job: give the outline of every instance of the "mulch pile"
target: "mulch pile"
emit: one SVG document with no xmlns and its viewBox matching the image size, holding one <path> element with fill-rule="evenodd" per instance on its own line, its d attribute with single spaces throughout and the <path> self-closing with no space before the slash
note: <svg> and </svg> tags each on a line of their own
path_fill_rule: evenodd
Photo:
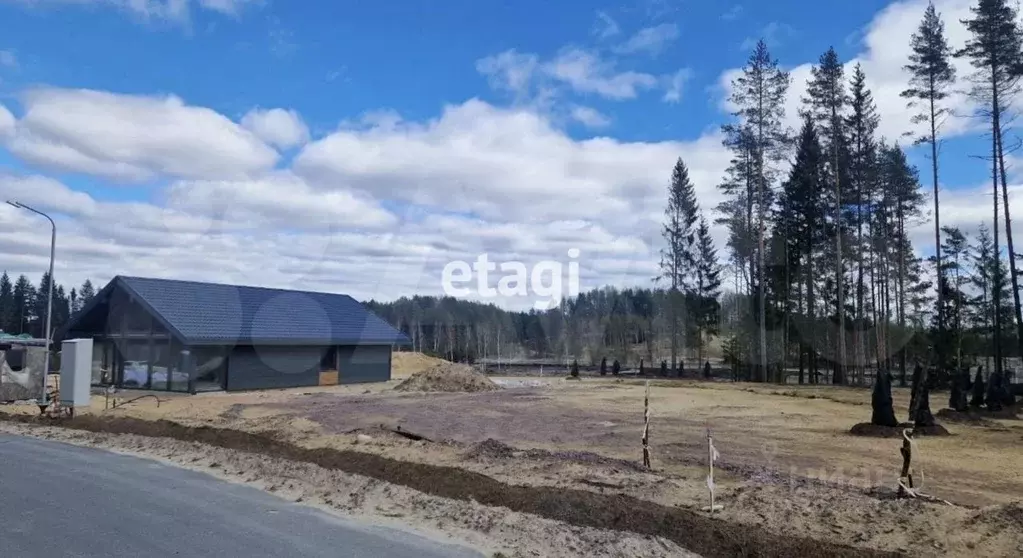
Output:
<svg viewBox="0 0 1023 558">
<path fill-rule="evenodd" d="M 414 374 L 394 388 L 396 391 L 411 392 L 475 392 L 496 391 L 502 388 L 484 375 L 467 365 L 445 362 L 436 364 L 427 369 Z"/>
<path fill-rule="evenodd" d="M 83 415 L 70 419 L 56 420 L 33 416 L 0 414 L 1 421 L 64 427 L 83 431 L 163 437 L 314 464 L 321 467 L 365 476 L 441 497 L 502 507 L 575 525 L 663 537 L 707 558 L 728 557 L 869 557 L 898 556 L 902 554 L 853 547 L 774 532 L 759 526 L 736 524 L 686 509 L 666 506 L 618 493 L 598 493 L 577 489 L 510 485 L 484 475 L 457 468 L 402 461 L 371 454 L 330 448 L 304 448 L 260 434 L 210 427 L 191 427 L 165 420 L 149 421 L 127 417 L 104 417 Z"/>
<path fill-rule="evenodd" d="M 850 434 L 857 436 L 883 438 L 902 438 L 904 429 L 913 429 L 914 435 L 921 436 L 949 436 L 950 434 L 944 427 L 939 424 L 927 427 L 920 427 L 914 428 L 912 423 L 903 423 L 896 427 L 883 426 L 870 423 L 860 423 L 853 426 L 850 430 Z"/>
</svg>

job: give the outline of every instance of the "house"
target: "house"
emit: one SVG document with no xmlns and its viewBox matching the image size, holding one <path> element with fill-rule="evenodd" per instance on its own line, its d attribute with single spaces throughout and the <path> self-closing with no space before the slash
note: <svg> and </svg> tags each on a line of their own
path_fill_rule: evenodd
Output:
<svg viewBox="0 0 1023 558">
<path fill-rule="evenodd" d="M 391 377 L 391 347 L 411 344 L 407 337 L 347 295 L 150 278 L 116 276 L 56 333 L 56 339 L 87 338 L 94 339 L 93 384 L 186 392 L 294 387 L 386 381 Z"/>
</svg>

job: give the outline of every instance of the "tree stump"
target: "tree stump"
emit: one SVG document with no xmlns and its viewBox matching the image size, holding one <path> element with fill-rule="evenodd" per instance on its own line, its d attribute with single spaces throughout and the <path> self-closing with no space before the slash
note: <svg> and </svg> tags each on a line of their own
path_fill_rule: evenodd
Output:
<svg viewBox="0 0 1023 558">
<path fill-rule="evenodd" d="M 972 407 L 982 407 L 985 403 L 985 382 L 982 374 L 983 366 L 978 366 L 975 378 L 972 385 L 972 396 L 969 405 Z"/>
<path fill-rule="evenodd" d="M 887 370 L 883 370 L 877 376 L 873 390 L 871 402 L 873 409 L 871 423 L 877 425 L 895 427 L 899 424 L 895 415 L 891 391 L 891 375 Z"/>
</svg>

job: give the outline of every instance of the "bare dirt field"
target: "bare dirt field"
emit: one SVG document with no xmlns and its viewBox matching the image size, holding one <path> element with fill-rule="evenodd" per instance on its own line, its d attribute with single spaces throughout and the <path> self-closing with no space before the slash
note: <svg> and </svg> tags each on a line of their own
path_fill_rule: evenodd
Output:
<svg viewBox="0 0 1023 558">
<path fill-rule="evenodd" d="M 923 479 L 923 491 L 954 505 L 895 499 L 901 440 L 856 437 L 847 433 L 852 425 L 870 420 L 869 391 L 849 388 L 759 385 L 669 380 L 651 380 L 651 438 L 653 471 L 640 467 L 644 386 L 641 381 L 606 378 L 577 381 L 549 378 L 493 379 L 505 389 L 473 393 L 406 393 L 393 390 L 400 378 L 384 384 L 189 396 L 162 395 L 159 403 L 150 397 L 107 411 L 102 397 L 95 398 L 91 412 L 97 418 L 125 417 L 253 433 L 301 448 L 326 448 L 389 460 L 481 475 L 500 484 L 511 509 L 588 527 L 607 527 L 655 536 L 706 555 L 729 555 L 691 546 L 701 542 L 688 535 L 644 527 L 626 518 L 587 518 L 537 505 L 516 490 L 534 487 L 555 491 L 569 501 L 581 501 L 578 493 L 613 499 L 601 504 L 613 509 L 621 498 L 625 509 L 646 510 L 688 525 L 689 530 L 734 528 L 820 541 L 819 555 L 880 555 L 885 552 L 916 556 L 1016 555 L 1023 551 L 1023 421 L 1014 418 L 942 422 L 952 436 L 919 438 L 913 464 Z M 751 535 L 720 541 L 745 555 L 791 555 L 806 544 L 799 541 L 773 541 L 770 546 Z M 700 523 L 706 515 L 707 428 L 721 456 L 716 464 L 717 502 L 725 507 L 709 524 Z M 427 356 L 397 353 L 394 374 L 403 378 L 438 364 Z M 894 389 L 898 417 L 906 418 L 908 390 Z M 932 396 L 932 409 L 942 409 L 946 393 Z M 684 555 L 680 549 L 669 551 L 659 544 L 661 555 Z M 417 488 L 432 494 L 430 485 Z M 409 486 L 404 479 L 388 480 Z"/>
</svg>

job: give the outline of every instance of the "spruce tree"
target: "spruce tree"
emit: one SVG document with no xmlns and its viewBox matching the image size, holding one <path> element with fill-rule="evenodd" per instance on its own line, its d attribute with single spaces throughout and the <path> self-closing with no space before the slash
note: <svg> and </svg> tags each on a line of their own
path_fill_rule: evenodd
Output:
<svg viewBox="0 0 1023 558">
<path fill-rule="evenodd" d="M 1018 25 L 1016 10 L 1005 0 L 978 0 L 977 5 L 971 8 L 972 18 L 962 22 L 971 34 L 964 48 L 957 52 L 957 56 L 968 58 L 976 71 L 971 77 L 973 84 L 971 95 L 982 108 L 979 112 L 989 120 L 992 137 L 992 162 L 994 225 L 992 230 L 995 257 L 1000 259 L 998 218 L 999 192 L 999 178 L 1001 178 L 1009 264 L 1018 341 L 1023 349 L 1023 317 L 1021 311 L 1007 190 L 1003 142 L 1005 117 L 1010 108 L 1011 99 L 1019 90 L 1019 79 L 1023 70 L 1023 36 Z M 1000 334 L 994 337 L 995 364 L 992 378 L 1002 378 L 1002 342 Z M 999 284 L 994 284 L 992 293 L 995 309 L 1001 306 L 1001 289 Z M 1000 312 L 995 312 L 995 331 L 1002 332 L 1002 319 Z"/>
<path fill-rule="evenodd" d="M 817 377 L 816 340 L 816 285 L 815 258 L 826 238 L 825 175 L 825 156 L 813 121 L 809 115 L 804 115 L 802 128 L 798 137 L 796 155 L 787 180 L 783 183 L 775 216 L 775 229 L 781 231 L 788 245 L 790 273 L 796 283 L 800 285 L 798 307 L 802 309 L 797 328 L 799 332 L 799 357 L 800 383 L 802 383 L 804 369 L 809 365 L 811 382 Z"/>
<path fill-rule="evenodd" d="M 834 272 L 835 304 L 837 319 L 837 349 L 835 355 L 833 383 L 840 384 L 845 382 L 844 366 L 847 359 L 845 331 L 845 293 L 842 215 L 843 194 L 842 186 L 847 178 L 848 162 L 846 157 L 847 139 L 843 114 L 849 101 L 844 82 L 844 70 L 834 49 L 830 48 L 820 58 L 818 64 L 812 68 L 812 76 L 808 83 L 808 96 L 806 101 L 817 126 L 826 142 L 830 177 L 833 189 L 832 194 L 835 251 L 834 258 Z"/>
<path fill-rule="evenodd" d="M 15 328 L 15 303 L 13 289 L 13 285 L 8 274 L 5 270 L 0 278 L 0 331 L 11 333 Z"/>
<path fill-rule="evenodd" d="M 930 144 L 934 213 L 935 263 L 939 276 L 943 272 L 939 192 L 938 132 L 950 110 L 941 104 L 948 96 L 955 82 L 955 70 L 950 61 L 951 51 L 945 36 L 944 24 L 932 1 L 926 8 L 922 22 L 911 39 L 910 63 L 903 68 L 911 73 L 909 87 L 902 92 L 902 96 L 909 99 L 909 108 L 916 108 L 920 111 L 911 119 L 914 124 L 926 123 L 928 129 L 926 133 L 914 135 L 914 144 Z M 942 280 L 939 278 L 937 293 L 937 330 L 939 338 L 943 337 L 945 328 L 943 304 Z M 943 347 L 938 343 L 938 357 L 943 366 L 947 364 L 942 357 Z"/>
<path fill-rule="evenodd" d="M 856 245 L 854 251 L 856 267 L 854 344 L 857 383 L 862 384 L 865 378 L 866 348 L 864 299 L 865 295 L 864 276 L 864 240 L 865 208 L 871 195 L 871 188 L 874 182 L 873 173 L 875 169 L 876 149 L 875 135 L 880 119 L 871 93 L 866 84 L 866 77 L 860 64 L 856 64 L 850 84 L 850 113 L 846 120 L 846 125 L 850 135 L 850 174 L 853 190 L 852 200 L 856 211 L 852 213 L 854 229 L 856 236 Z"/>
<path fill-rule="evenodd" d="M 742 141 L 751 142 L 752 183 L 754 190 L 751 194 L 750 204 L 756 206 L 757 270 L 755 277 L 751 274 L 751 281 L 756 281 L 759 325 L 758 338 L 758 364 L 757 381 L 767 380 L 765 256 L 766 213 L 772 202 L 772 188 L 777 178 L 778 170 L 788 151 L 789 135 L 783 124 L 785 114 L 784 103 L 790 82 L 789 74 L 780 69 L 777 60 L 772 59 L 765 41 L 760 39 L 741 73 L 732 83 L 733 91 L 729 100 L 738 108 L 734 114 L 738 122 L 724 127 L 727 138 L 726 145 L 734 145 Z"/>
<path fill-rule="evenodd" d="M 16 327 L 11 329 L 10 333 L 15 334 L 25 333 L 27 328 L 27 321 L 33 317 L 32 307 L 36 296 L 36 292 L 34 287 L 25 275 L 20 275 L 16 281 L 13 291 L 14 307 L 14 318 Z"/>
<path fill-rule="evenodd" d="M 695 190 L 684 162 L 679 158 L 673 169 L 662 234 L 667 246 L 661 250 L 660 275 L 658 279 L 665 281 L 669 285 L 668 302 L 671 327 L 671 350 L 672 368 L 677 363 L 679 349 L 679 324 L 686 295 L 691 291 L 690 287 L 695 265 L 696 225 L 699 213 Z"/>
<path fill-rule="evenodd" d="M 96 291 L 91 281 L 87 279 L 84 281 L 79 290 L 79 296 L 81 303 L 81 307 L 89 303 L 96 294 Z"/>
<path fill-rule="evenodd" d="M 720 304 L 717 300 L 721 293 L 721 270 L 717 255 L 706 219 L 701 216 L 697 230 L 696 243 L 694 320 L 698 337 L 698 359 L 703 360 L 703 347 L 705 335 L 715 333 L 719 318 Z"/>
</svg>

